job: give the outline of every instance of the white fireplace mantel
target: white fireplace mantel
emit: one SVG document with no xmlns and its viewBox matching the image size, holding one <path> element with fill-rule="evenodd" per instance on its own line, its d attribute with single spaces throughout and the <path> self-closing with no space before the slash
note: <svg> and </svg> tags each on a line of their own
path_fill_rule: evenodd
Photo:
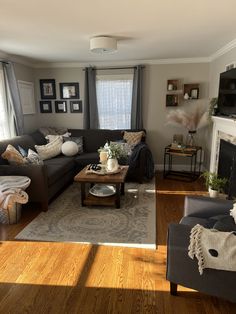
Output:
<svg viewBox="0 0 236 314">
<path fill-rule="evenodd" d="M 219 142 L 220 138 L 220 132 L 224 133 L 232 137 L 236 137 L 236 119 L 228 118 L 216 117 L 212 117 L 213 121 L 213 130 L 212 139 L 211 152 L 210 171 L 213 172 L 217 172 L 218 166 Z"/>
</svg>

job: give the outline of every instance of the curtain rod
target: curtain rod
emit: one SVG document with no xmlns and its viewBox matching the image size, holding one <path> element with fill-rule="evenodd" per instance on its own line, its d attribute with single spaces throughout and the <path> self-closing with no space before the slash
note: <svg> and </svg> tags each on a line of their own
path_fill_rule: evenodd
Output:
<svg viewBox="0 0 236 314">
<path fill-rule="evenodd" d="M 138 66 L 128 66 L 126 67 L 111 67 L 97 68 L 94 67 L 94 69 L 99 70 L 113 70 L 128 69 L 133 69 L 137 67 Z M 146 67 L 142 65 L 141 68 L 145 68 Z M 82 70 L 85 71 L 85 68 Z"/>
</svg>

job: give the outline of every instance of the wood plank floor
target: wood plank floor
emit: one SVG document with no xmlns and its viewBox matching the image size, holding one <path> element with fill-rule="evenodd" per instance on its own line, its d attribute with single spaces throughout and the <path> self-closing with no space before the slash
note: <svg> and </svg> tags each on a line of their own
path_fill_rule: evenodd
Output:
<svg viewBox="0 0 236 314">
<path fill-rule="evenodd" d="M 126 248 L 85 245 L 70 243 L 22 242 L 14 240 L 14 236 L 30 221 L 38 214 L 39 210 L 32 208 L 24 209 L 22 220 L 20 224 L 9 226 L 1 226 L 0 259 L 0 313 L 80 313 L 84 314 L 97 313 L 185 313 L 236 313 L 236 305 L 220 299 L 201 294 L 195 291 L 180 287 L 179 297 L 169 295 L 169 283 L 165 280 L 166 262 L 166 235 L 168 223 L 174 221 L 178 222 L 183 212 L 184 194 L 202 194 L 206 193 L 201 180 L 191 183 L 187 183 L 171 180 L 163 180 L 160 173 L 157 177 L 157 226 L 158 250 L 153 250 Z"/>
</svg>

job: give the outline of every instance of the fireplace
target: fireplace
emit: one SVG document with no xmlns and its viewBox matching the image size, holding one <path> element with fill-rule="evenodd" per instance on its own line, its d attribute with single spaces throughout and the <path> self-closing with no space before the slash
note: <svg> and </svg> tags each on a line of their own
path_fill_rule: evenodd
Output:
<svg viewBox="0 0 236 314">
<path fill-rule="evenodd" d="M 222 139 L 220 139 L 219 157 L 218 166 L 218 175 L 222 178 L 226 178 L 228 179 L 228 183 L 226 185 L 225 190 L 224 192 L 229 195 L 230 198 L 234 196 L 235 198 L 236 194 L 236 145 Z"/>
</svg>

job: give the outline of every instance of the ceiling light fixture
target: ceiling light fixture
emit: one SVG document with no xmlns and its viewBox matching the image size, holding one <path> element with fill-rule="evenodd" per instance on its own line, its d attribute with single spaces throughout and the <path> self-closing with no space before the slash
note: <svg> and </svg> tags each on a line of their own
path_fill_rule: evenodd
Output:
<svg viewBox="0 0 236 314">
<path fill-rule="evenodd" d="M 111 53 L 117 51 L 117 41 L 115 38 L 103 36 L 98 36 L 100 37 L 94 37 L 90 39 L 90 51 L 94 53 L 98 53 L 100 54 L 107 53 Z"/>
</svg>

